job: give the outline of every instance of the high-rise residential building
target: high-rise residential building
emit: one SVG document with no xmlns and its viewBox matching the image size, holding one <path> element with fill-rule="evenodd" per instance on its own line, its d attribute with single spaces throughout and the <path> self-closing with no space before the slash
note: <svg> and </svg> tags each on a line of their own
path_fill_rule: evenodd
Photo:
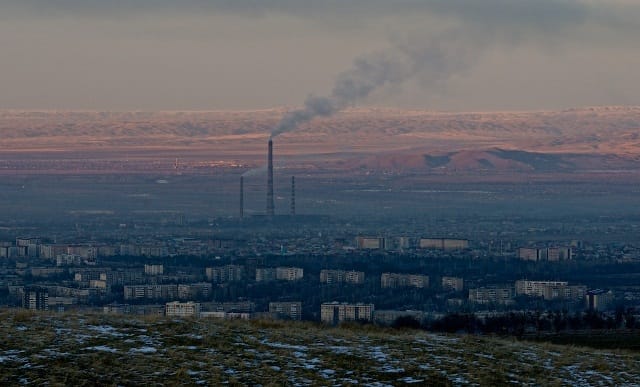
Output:
<svg viewBox="0 0 640 387">
<path fill-rule="evenodd" d="M 24 291 L 22 303 L 23 308 L 33 310 L 48 310 L 49 304 L 49 297 L 47 289 L 35 287 L 25 288 Z"/>
</svg>

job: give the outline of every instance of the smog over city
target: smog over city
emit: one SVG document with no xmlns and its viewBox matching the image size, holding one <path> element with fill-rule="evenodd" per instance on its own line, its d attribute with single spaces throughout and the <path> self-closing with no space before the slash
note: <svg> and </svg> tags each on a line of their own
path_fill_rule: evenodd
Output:
<svg viewBox="0 0 640 387">
<path fill-rule="evenodd" d="M 640 371 L 640 39 L 640 3 L 628 0 L 395 0 L 217 0 L 154 1 L 0 0 L 0 241 L 0 380 L 1 384 L 185 385 L 636 385 Z"/>
</svg>

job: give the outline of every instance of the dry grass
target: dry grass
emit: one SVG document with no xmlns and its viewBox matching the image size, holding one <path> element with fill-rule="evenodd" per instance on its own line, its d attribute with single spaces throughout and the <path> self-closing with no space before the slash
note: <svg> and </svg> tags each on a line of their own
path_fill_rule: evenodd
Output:
<svg viewBox="0 0 640 387">
<path fill-rule="evenodd" d="M 634 353 L 597 351 L 576 347 L 528 343 L 472 336 L 444 336 L 415 331 L 395 331 L 355 325 L 333 328 L 307 323 L 260 321 L 182 320 L 125 316 L 35 314 L 18 311 L 0 312 L 0 385 L 24 383 L 63 385 L 130 385 L 193 384 L 216 385 L 223 383 L 234 385 L 259 384 L 269 386 L 318 384 L 323 385 L 373 384 L 379 382 L 393 385 L 414 382 L 420 384 L 440 385 L 479 384 L 483 385 L 526 384 L 558 385 L 573 384 L 632 384 L 640 370 L 640 356 Z"/>
</svg>

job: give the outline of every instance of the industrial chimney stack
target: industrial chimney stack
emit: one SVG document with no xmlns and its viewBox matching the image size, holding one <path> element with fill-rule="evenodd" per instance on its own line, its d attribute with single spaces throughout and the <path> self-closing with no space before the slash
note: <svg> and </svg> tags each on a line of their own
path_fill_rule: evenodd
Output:
<svg viewBox="0 0 640 387">
<path fill-rule="evenodd" d="M 268 146 L 268 171 L 267 194 L 267 199 L 266 212 L 267 216 L 272 217 L 274 216 L 274 203 L 273 180 L 273 143 L 272 139 L 269 139 Z"/>
<path fill-rule="evenodd" d="M 240 179 L 240 206 L 239 211 L 240 219 L 243 219 L 244 215 L 244 189 L 243 176 L 241 176 Z"/>
<path fill-rule="evenodd" d="M 296 212 L 295 199 L 295 176 L 292 176 L 291 179 L 291 216 L 295 216 Z"/>
</svg>

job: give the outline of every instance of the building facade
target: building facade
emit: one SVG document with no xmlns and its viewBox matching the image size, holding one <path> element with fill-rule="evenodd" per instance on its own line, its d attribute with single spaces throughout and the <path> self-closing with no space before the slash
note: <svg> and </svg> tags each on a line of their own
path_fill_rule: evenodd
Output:
<svg viewBox="0 0 640 387">
<path fill-rule="evenodd" d="M 289 319 L 294 320 L 302 320 L 302 302 L 269 302 L 269 312 L 281 318 Z"/>
<path fill-rule="evenodd" d="M 419 288 L 427 288 L 429 285 L 429 277 L 424 275 L 409 274 L 391 273 L 382 273 L 381 278 L 381 287 L 384 288 L 412 287 Z"/>
<path fill-rule="evenodd" d="M 512 287 L 484 287 L 469 289 L 469 297 L 468 295 L 469 302 L 481 304 L 509 304 L 513 302 L 514 290 Z"/>
<path fill-rule="evenodd" d="M 446 277 L 442 277 L 442 286 L 443 290 L 456 291 L 462 291 L 464 287 L 464 282 L 463 278 L 457 277 L 452 277 L 444 276 Z"/>
<path fill-rule="evenodd" d="M 45 311 L 49 309 L 49 294 L 47 289 L 34 287 L 24 289 L 24 292 L 22 300 L 22 304 L 23 308 L 31 310 L 41 310 Z"/>
<path fill-rule="evenodd" d="M 333 270 L 323 269 L 320 273 L 320 282 L 328 284 L 337 283 L 362 284 L 364 283 L 365 273 L 361 271 L 355 271 Z"/>
<path fill-rule="evenodd" d="M 363 303 L 353 304 L 333 302 L 331 303 L 325 303 L 321 304 L 321 320 L 322 322 L 335 325 L 341 322 L 348 321 L 372 321 L 373 318 L 374 304 L 361 304 Z"/>
<path fill-rule="evenodd" d="M 201 312 L 201 304 L 194 302 L 185 302 L 173 301 L 165 304 L 165 315 L 171 317 L 199 317 Z"/>
</svg>

